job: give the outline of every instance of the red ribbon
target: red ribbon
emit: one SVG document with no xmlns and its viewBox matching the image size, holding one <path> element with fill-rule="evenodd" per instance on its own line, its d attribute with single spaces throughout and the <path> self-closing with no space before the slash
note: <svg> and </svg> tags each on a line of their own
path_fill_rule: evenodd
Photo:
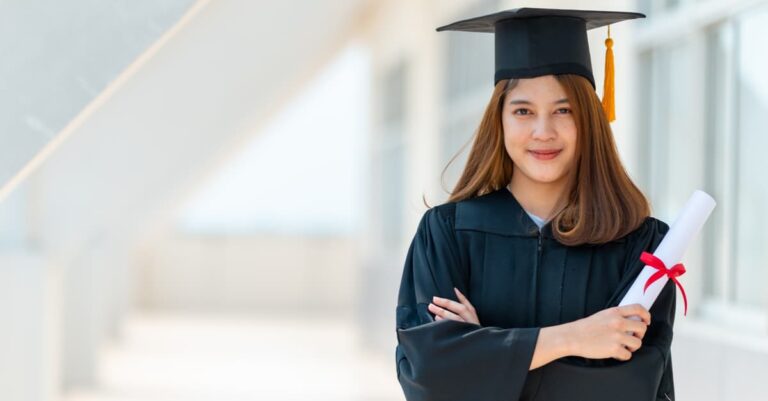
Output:
<svg viewBox="0 0 768 401">
<path fill-rule="evenodd" d="M 665 275 L 667 276 L 677 285 L 681 292 L 684 300 L 685 308 L 685 315 L 687 315 L 687 297 L 683 287 L 677 278 L 686 272 L 685 268 L 681 262 L 675 265 L 670 269 L 667 268 L 663 261 L 652 254 L 647 252 L 642 252 L 640 259 L 645 264 L 658 270 L 647 281 L 644 287 L 644 293 L 650 285 Z"/>
</svg>

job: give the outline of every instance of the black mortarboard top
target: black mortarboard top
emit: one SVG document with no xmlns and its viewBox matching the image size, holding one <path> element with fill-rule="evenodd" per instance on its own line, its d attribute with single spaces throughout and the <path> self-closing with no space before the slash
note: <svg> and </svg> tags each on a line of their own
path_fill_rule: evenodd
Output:
<svg viewBox="0 0 768 401">
<path fill-rule="evenodd" d="M 630 19 L 645 18 L 645 14 L 630 12 L 598 11 L 534 8 L 517 8 L 459 21 L 437 28 L 437 32 L 444 31 L 484 32 L 495 34 L 495 67 L 494 84 L 503 79 L 516 78 L 528 78 L 552 74 L 576 74 L 586 77 L 595 88 L 587 35 L 587 30 Z M 606 41 L 607 50 L 606 65 L 606 93 L 603 100 L 613 91 L 613 72 L 612 41 L 609 37 Z"/>
</svg>

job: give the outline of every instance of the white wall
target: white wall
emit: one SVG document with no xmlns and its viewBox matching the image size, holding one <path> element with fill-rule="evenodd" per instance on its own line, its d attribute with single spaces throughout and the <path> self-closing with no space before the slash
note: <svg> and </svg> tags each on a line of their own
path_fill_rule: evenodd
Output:
<svg viewBox="0 0 768 401">
<path fill-rule="evenodd" d="M 41 255 L 33 252 L 2 250 L 0 254 L 0 323 L 0 388 L 4 400 L 19 401 L 52 400 L 60 393 L 60 365 L 61 346 L 60 342 L 62 307 L 60 294 L 61 288 L 61 271 Z"/>
<path fill-rule="evenodd" d="M 195 235 L 176 232 L 155 240 L 141 250 L 138 301 L 143 308 L 154 310 L 204 312 L 236 312 L 277 314 L 287 312 L 305 314 L 322 312 L 348 316 L 355 300 L 358 275 L 353 239 L 342 237 L 315 237 L 296 235 Z"/>
</svg>

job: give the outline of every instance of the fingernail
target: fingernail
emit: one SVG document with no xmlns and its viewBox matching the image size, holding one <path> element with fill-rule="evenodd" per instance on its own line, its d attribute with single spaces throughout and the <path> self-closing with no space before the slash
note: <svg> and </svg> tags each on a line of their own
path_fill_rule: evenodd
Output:
<svg viewBox="0 0 768 401">
<path fill-rule="evenodd" d="M 438 298 L 439 297 L 433 296 L 433 302 L 437 300 Z"/>
</svg>

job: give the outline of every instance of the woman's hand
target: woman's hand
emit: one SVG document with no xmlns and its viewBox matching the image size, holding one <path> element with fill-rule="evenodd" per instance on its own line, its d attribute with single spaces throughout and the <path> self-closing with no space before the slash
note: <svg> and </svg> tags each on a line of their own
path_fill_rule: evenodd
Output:
<svg viewBox="0 0 768 401">
<path fill-rule="evenodd" d="M 454 290 L 460 302 L 438 297 L 433 297 L 433 302 L 429 304 L 428 308 L 435 316 L 436 320 L 448 319 L 476 324 L 480 325 L 475 309 L 469 301 L 458 289 L 454 288 Z"/>
<path fill-rule="evenodd" d="M 650 323 L 650 312 L 639 304 L 633 304 L 603 310 L 585 318 L 569 323 L 570 350 L 569 354 L 583 357 L 596 359 L 609 357 L 624 361 L 629 360 L 634 352 L 641 347 L 643 338 Z M 639 317 L 642 321 L 630 319 L 633 315 Z"/>
</svg>

